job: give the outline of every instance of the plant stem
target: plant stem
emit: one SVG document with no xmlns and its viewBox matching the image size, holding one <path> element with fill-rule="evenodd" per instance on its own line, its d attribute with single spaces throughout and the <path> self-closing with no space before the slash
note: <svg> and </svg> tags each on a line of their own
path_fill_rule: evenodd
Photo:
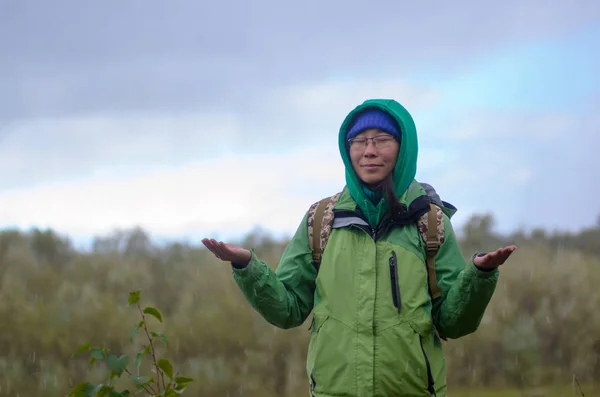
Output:
<svg viewBox="0 0 600 397">
<path fill-rule="evenodd" d="M 142 386 L 142 387 L 145 391 L 151 395 L 155 395 L 156 393 L 152 387 L 150 386 L 152 385 L 147 385 L 149 386 Z M 127 368 L 125 370 L 128 375 L 134 376 Z"/>
<path fill-rule="evenodd" d="M 143 320 L 144 329 L 150 343 L 152 357 L 154 365 L 155 365 L 157 377 L 156 382 L 159 394 L 161 390 L 160 385 L 160 381 L 161 373 L 157 363 L 153 342 L 151 337 L 148 331 L 146 323 L 146 319 L 144 314 L 139 303 L 138 301 L 137 305 Z M 164 386 L 164 378 L 163 380 L 163 388 Z"/>
<path fill-rule="evenodd" d="M 163 386 L 163 390 L 164 388 L 166 391 L 166 386 L 164 378 L 164 372 L 161 371 L 161 375 L 160 373 L 162 380 Z"/>
<path fill-rule="evenodd" d="M 579 389 L 579 391 L 583 397 L 585 397 L 585 394 L 584 394 L 580 384 L 575 374 L 573 374 L 573 379 L 575 384 L 576 383 Z"/>
</svg>

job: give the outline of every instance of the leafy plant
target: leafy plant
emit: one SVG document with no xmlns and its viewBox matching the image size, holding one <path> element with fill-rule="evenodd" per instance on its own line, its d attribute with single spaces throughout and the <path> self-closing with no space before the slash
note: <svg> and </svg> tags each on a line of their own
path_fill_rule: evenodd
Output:
<svg viewBox="0 0 600 397">
<path fill-rule="evenodd" d="M 129 337 L 132 343 L 138 330 L 143 329 L 148 342 L 141 351 L 137 353 L 134 362 L 137 376 L 128 369 L 130 362 L 130 357 L 126 355 L 118 356 L 110 353 L 106 347 L 92 347 L 89 342 L 81 346 L 74 352 L 73 357 L 87 351 L 90 355 L 90 365 L 100 360 L 104 360 L 110 370 L 110 374 L 106 383 L 95 384 L 88 382 L 78 383 L 66 397 L 125 397 L 134 394 L 128 389 L 118 391 L 113 384 L 115 378 L 120 378 L 125 373 L 134 385 L 136 394 L 143 391 L 147 396 L 158 397 L 173 397 L 181 395 L 187 386 L 194 379 L 175 374 L 171 362 L 167 359 L 157 357 L 154 340 L 158 339 L 168 346 L 168 338 L 163 334 L 148 330 L 148 315 L 162 323 L 163 319 L 159 310 L 149 305 L 143 309 L 140 304 L 141 294 L 139 290 L 129 294 L 128 304 L 136 306 L 142 319 L 132 327 Z M 142 360 L 146 357 L 151 360 L 154 375 L 138 375 Z"/>
</svg>

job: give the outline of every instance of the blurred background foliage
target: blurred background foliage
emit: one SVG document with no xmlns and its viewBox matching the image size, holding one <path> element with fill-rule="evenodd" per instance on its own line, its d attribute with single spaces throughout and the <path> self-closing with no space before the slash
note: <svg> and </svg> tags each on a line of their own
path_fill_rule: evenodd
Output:
<svg viewBox="0 0 600 397">
<path fill-rule="evenodd" d="M 304 364 L 309 334 L 308 323 L 287 332 L 270 326 L 250 308 L 233 282 L 229 265 L 217 260 L 202 247 L 180 242 L 158 244 L 143 230 L 135 228 L 96 238 L 90 252 L 77 251 L 68 238 L 53 230 L 5 230 L 0 232 L 0 396 L 63 396 L 77 383 L 84 380 L 102 380 L 108 373 L 101 363 L 89 368 L 86 357 L 71 358 L 75 349 L 85 342 L 107 346 L 113 353 L 134 355 L 141 348 L 138 342 L 129 342 L 129 331 L 140 315 L 126 303 L 129 292 L 141 289 L 144 305 L 156 306 L 163 314 L 164 324 L 155 323 L 152 328 L 169 336 L 169 347 L 157 345 L 162 354 L 186 375 L 196 379 L 184 394 L 198 396 L 305 396 L 309 394 Z M 493 216 L 474 215 L 459 234 L 465 258 L 477 250 L 490 250 L 509 243 L 516 243 L 520 248 L 502 269 L 497 290 L 479 330 L 475 334 L 445 343 L 448 360 L 448 378 L 450 395 L 503 395 L 537 395 L 573 395 L 574 379 L 581 384 L 587 397 L 600 392 L 600 226 L 575 233 L 555 233 L 539 229 L 529 233 L 515 232 L 508 236 L 495 234 Z M 238 244 L 255 247 L 258 255 L 274 269 L 286 244 L 256 230 Z"/>
</svg>

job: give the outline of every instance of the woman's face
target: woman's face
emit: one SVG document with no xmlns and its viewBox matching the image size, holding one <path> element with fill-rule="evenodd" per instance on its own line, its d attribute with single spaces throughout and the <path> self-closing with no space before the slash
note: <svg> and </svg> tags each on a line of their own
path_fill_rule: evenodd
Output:
<svg viewBox="0 0 600 397">
<path fill-rule="evenodd" d="M 350 141 L 349 153 L 352 165 L 357 176 L 369 187 L 374 187 L 386 178 L 394 169 L 399 150 L 399 142 L 392 135 L 377 129 L 370 129 L 362 132 Z"/>
</svg>

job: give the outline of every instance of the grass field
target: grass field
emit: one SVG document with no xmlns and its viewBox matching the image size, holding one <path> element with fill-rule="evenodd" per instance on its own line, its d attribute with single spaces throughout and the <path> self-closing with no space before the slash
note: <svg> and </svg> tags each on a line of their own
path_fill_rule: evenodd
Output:
<svg viewBox="0 0 600 397">
<path fill-rule="evenodd" d="M 450 388 L 448 392 L 448 397 L 583 397 L 600 397 L 600 385 L 591 385 L 581 385 L 583 395 L 576 386 L 570 385 L 541 387 L 521 390 L 515 389 L 497 389 L 483 388 L 479 389 L 473 388 L 466 389 L 454 388 Z"/>
</svg>

